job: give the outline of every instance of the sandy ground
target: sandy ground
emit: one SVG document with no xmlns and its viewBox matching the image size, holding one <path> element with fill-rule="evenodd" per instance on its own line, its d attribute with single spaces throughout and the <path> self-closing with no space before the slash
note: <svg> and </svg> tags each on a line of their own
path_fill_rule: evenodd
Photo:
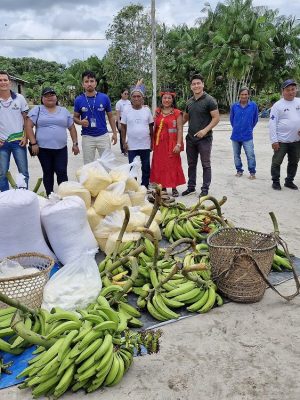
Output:
<svg viewBox="0 0 300 400">
<path fill-rule="evenodd" d="M 268 288 L 262 301 L 254 304 L 244 304 L 230 303 L 205 315 L 195 316 L 164 326 L 160 353 L 154 356 L 138 357 L 126 376 L 118 386 L 101 390 L 89 395 L 88 399 L 92 399 L 173 400 L 224 400 L 298 400 L 300 396 L 300 315 L 299 310 L 300 296 L 288 304 Z M 255 146 L 257 161 L 257 180 L 248 180 L 246 160 L 243 155 L 245 173 L 243 177 L 236 179 L 230 139 L 230 128 L 227 116 L 223 116 L 221 121 L 215 129 L 212 158 L 213 176 L 210 193 L 218 199 L 225 195 L 229 199 L 222 208 L 224 215 L 236 225 L 268 233 L 272 231 L 272 224 L 268 212 L 273 211 L 278 218 L 281 235 L 288 243 L 290 251 L 299 256 L 299 191 L 294 191 L 283 187 L 282 191 L 275 191 L 271 188 L 270 167 L 272 152 L 268 137 L 267 120 L 260 120 L 255 130 Z M 2 400 L 32 399 L 29 391 L 19 391 L 16 386 L 0 392 Z M 31 189 L 41 174 L 38 159 L 30 159 Z M 74 179 L 76 170 L 82 163 L 82 156 L 69 156 L 69 179 Z M 293 280 L 279 286 L 284 293 L 292 293 L 294 289 Z M 192 205 L 197 201 L 197 195 L 178 199 Z M 77 394 L 66 394 L 63 398 L 82 399 L 86 397 L 82 392 Z M 202 180 L 202 170 L 199 165 L 197 190 L 199 194 Z M 114 149 L 118 159 L 126 161 L 125 157 L 119 154 L 118 144 Z M 185 173 L 187 171 L 186 157 L 183 153 L 182 158 Z M 284 183 L 286 163 L 282 167 L 282 183 Z M 294 182 L 300 186 L 299 172 Z M 185 186 L 178 188 L 183 191 Z"/>
</svg>

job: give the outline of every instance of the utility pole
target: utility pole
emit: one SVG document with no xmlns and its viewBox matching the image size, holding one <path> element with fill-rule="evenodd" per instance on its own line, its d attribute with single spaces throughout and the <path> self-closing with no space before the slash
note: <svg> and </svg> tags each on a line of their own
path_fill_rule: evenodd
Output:
<svg viewBox="0 0 300 400">
<path fill-rule="evenodd" d="M 152 87 L 153 91 L 152 100 L 152 112 L 154 116 L 154 114 L 157 107 L 157 99 L 156 95 L 157 91 L 157 85 L 156 64 L 156 31 L 155 10 L 155 0 L 151 0 L 151 17 L 152 37 L 152 42 L 151 40 L 152 46 Z"/>
</svg>

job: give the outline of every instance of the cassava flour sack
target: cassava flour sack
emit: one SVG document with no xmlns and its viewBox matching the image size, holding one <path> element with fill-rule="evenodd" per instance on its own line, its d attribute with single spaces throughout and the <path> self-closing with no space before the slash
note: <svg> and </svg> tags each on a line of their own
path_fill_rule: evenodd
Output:
<svg viewBox="0 0 300 400">
<path fill-rule="evenodd" d="M 37 194 L 30 191 L 22 189 L 14 189 L 6 191 L 0 193 L 0 260 L 8 256 L 16 255 L 20 253 L 33 252 L 41 253 L 54 258 L 53 254 L 50 250 L 45 241 L 42 231 L 40 219 L 40 208 Z"/>
<path fill-rule="evenodd" d="M 56 195 L 52 195 L 49 204 L 41 210 L 41 219 L 51 246 L 57 257 L 62 264 L 65 264 L 71 262 L 82 254 L 93 250 L 98 247 L 96 240 L 92 232 L 87 219 L 87 214 L 85 204 L 83 200 L 77 196 L 68 196 L 61 199 Z"/>
</svg>

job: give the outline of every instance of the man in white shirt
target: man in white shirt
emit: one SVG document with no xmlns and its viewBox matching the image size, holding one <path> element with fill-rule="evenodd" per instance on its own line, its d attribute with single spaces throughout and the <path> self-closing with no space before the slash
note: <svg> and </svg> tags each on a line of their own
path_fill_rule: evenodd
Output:
<svg viewBox="0 0 300 400">
<path fill-rule="evenodd" d="M 29 176 L 26 146 L 27 140 L 24 131 L 24 124 L 25 118 L 29 109 L 28 105 L 24 97 L 20 94 L 11 91 L 11 79 L 9 75 L 6 71 L 0 71 L 0 191 L 5 191 L 9 189 L 9 185 L 6 175 L 9 169 L 11 153 L 12 154 L 16 163 L 18 170 L 25 178 L 27 188 Z"/>
<path fill-rule="evenodd" d="M 273 182 L 272 187 L 275 190 L 281 190 L 280 179 L 280 168 L 286 153 L 288 158 L 287 173 L 284 186 L 291 189 L 296 190 L 298 189 L 297 185 L 293 182 L 296 174 L 300 155 L 300 98 L 296 98 L 297 88 L 296 82 L 292 79 L 289 79 L 282 83 L 282 98 L 273 105 L 270 112 L 269 131 L 272 147 L 274 151 L 271 168 L 271 174 Z"/>
<path fill-rule="evenodd" d="M 150 109 L 147 107 L 143 106 L 143 99 L 144 95 L 142 90 L 137 87 L 132 90 L 131 95 L 131 99 L 132 107 L 128 107 L 124 110 L 121 121 L 121 132 L 124 151 L 128 152 L 129 164 L 133 161 L 136 156 L 140 156 L 142 167 L 142 180 L 141 184 L 148 188 L 150 175 L 150 163 L 151 141 L 153 134 L 153 118 Z"/>
<path fill-rule="evenodd" d="M 121 137 L 121 121 L 122 115 L 126 107 L 130 106 L 131 108 L 131 103 L 129 99 L 128 98 L 129 94 L 129 90 L 124 88 L 121 92 L 121 96 L 120 100 L 117 101 L 115 109 L 116 109 L 116 125 L 118 130 L 120 134 L 120 145 L 121 153 L 125 155 L 127 155 L 123 148 L 123 143 Z"/>
</svg>

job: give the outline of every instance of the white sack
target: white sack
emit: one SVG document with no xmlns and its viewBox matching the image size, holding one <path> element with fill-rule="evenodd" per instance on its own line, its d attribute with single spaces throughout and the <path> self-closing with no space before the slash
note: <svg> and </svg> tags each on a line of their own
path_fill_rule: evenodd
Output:
<svg viewBox="0 0 300 400">
<path fill-rule="evenodd" d="M 68 263 L 79 257 L 82 254 L 97 248 L 97 243 L 92 232 L 87 219 L 87 214 L 84 201 L 77 196 L 69 196 L 60 200 L 57 195 L 52 195 L 50 203 L 41 210 L 41 216 L 43 225 L 52 248 L 59 260 L 64 264 Z"/>
<path fill-rule="evenodd" d="M 50 311 L 52 307 L 60 307 L 66 310 L 73 310 L 85 308 L 96 299 L 102 287 L 102 284 L 97 264 L 95 260 L 95 253 L 90 254 L 82 254 L 72 261 L 68 263 L 56 273 L 52 277 L 45 286 L 43 296 L 43 302 L 41 307 Z"/>
<path fill-rule="evenodd" d="M 37 195 L 31 191 L 20 189 L 14 189 L 6 191 L 0 193 L 0 260 L 8 256 L 16 255 L 20 253 L 33 252 L 38 252 L 53 258 L 54 255 L 46 244 L 42 231 L 40 217 L 40 207 Z"/>
</svg>

